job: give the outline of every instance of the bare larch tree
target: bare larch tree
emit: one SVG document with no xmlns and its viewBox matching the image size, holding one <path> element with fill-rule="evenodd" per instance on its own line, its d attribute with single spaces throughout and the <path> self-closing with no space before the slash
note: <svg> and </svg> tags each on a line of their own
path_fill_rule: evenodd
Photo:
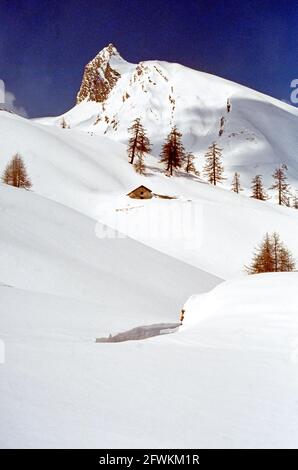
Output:
<svg viewBox="0 0 298 470">
<path fill-rule="evenodd" d="M 2 176 L 2 182 L 9 185 L 19 188 L 23 188 L 28 190 L 33 186 L 27 174 L 27 171 L 24 163 L 20 155 L 17 153 L 7 165 Z"/>
<path fill-rule="evenodd" d="M 246 271 L 250 274 L 254 274 L 270 272 L 290 272 L 295 270 L 295 262 L 291 253 L 280 240 L 280 236 L 275 232 L 270 236 L 267 232 L 260 246 L 257 248 L 250 266 L 246 267 Z"/>
<path fill-rule="evenodd" d="M 241 186 L 240 179 L 240 174 L 237 172 L 235 172 L 233 178 L 231 188 L 232 191 L 238 194 L 239 194 L 240 191 L 244 191 L 243 190 Z"/>
<path fill-rule="evenodd" d="M 286 170 L 287 171 L 288 167 L 284 164 L 275 170 L 275 171 L 273 175 L 274 180 L 274 184 L 269 188 L 277 191 L 278 201 L 279 205 L 283 205 L 288 206 L 289 204 L 289 195 L 290 197 L 289 189 L 289 185 L 287 182 Z"/>
<path fill-rule="evenodd" d="M 128 147 L 128 154 L 131 164 L 134 164 L 134 158 L 140 154 L 144 155 L 144 153 L 150 153 L 151 149 L 150 141 L 146 134 L 146 132 L 141 123 L 140 118 L 136 118 L 133 122 L 131 126 L 128 131 L 131 136 L 129 140 Z"/>
<path fill-rule="evenodd" d="M 182 143 L 182 134 L 178 130 L 176 126 L 174 126 L 171 131 L 162 147 L 160 163 L 165 163 L 166 173 L 171 176 L 173 175 L 173 171 L 178 169 L 182 167 L 185 160 L 185 150 Z"/>
<path fill-rule="evenodd" d="M 184 168 L 187 174 L 188 173 L 189 173 L 199 176 L 200 173 L 199 172 L 196 168 L 194 163 L 195 157 L 192 153 L 187 153 L 184 160 L 185 164 Z"/>
<path fill-rule="evenodd" d="M 205 156 L 206 162 L 203 170 L 204 174 L 208 180 L 209 183 L 215 185 L 220 182 L 226 179 L 223 174 L 224 170 L 221 160 L 222 154 L 222 149 L 218 147 L 216 143 L 214 143 L 209 147 Z"/>
<path fill-rule="evenodd" d="M 252 198 L 263 201 L 266 201 L 268 198 L 268 196 L 264 188 L 262 177 L 261 175 L 257 175 L 252 179 L 251 188 L 252 192 L 251 197 Z"/>
</svg>

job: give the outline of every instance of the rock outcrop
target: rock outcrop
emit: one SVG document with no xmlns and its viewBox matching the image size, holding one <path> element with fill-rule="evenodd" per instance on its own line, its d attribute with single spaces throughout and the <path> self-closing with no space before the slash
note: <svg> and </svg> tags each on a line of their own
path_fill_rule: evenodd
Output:
<svg viewBox="0 0 298 470">
<path fill-rule="evenodd" d="M 110 44 L 105 48 L 92 60 L 86 65 L 81 86 L 77 96 L 77 104 L 85 100 L 98 102 L 102 102 L 106 100 L 109 94 L 121 76 L 119 72 L 111 67 L 110 60 L 113 56 L 119 56 L 117 49 L 111 44 Z"/>
</svg>

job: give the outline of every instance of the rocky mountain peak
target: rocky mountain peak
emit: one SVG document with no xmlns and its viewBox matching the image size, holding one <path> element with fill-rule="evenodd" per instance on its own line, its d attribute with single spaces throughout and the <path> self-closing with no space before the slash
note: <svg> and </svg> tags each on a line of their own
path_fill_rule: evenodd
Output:
<svg viewBox="0 0 298 470">
<path fill-rule="evenodd" d="M 119 61 L 123 61 L 116 48 L 111 42 L 107 47 L 103 48 L 85 67 L 83 78 L 80 89 L 77 96 L 77 104 L 85 100 L 98 102 L 102 102 L 106 100 L 110 92 L 117 82 L 121 75 L 111 64 L 111 58 L 115 58 Z"/>
<path fill-rule="evenodd" d="M 110 44 L 102 49 L 98 54 L 102 59 L 108 60 L 113 56 L 119 56 L 120 58 L 120 55 L 116 47 L 111 43 Z"/>
</svg>

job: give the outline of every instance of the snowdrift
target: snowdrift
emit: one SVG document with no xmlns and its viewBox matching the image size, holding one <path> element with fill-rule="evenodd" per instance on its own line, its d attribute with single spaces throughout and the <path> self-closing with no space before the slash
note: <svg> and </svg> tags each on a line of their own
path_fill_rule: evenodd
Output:
<svg viewBox="0 0 298 470">
<path fill-rule="evenodd" d="M 95 343 L 92 337 L 93 329 L 101 330 L 106 318 L 95 311 L 93 306 L 60 297 L 0 286 L 1 311 L 0 322 L 1 334 L 6 346 L 6 362 L 0 366 L 0 410 L 2 424 L 0 434 L 0 447 L 29 447 L 144 448 L 297 448 L 297 397 L 298 389 L 297 366 L 298 355 L 297 290 L 297 273 L 253 277 L 223 284 L 205 296 L 190 299 L 186 306 L 185 326 L 179 332 L 145 340 L 111 344 Z M 115 312 L 108 317 L 111 323 L 118 320 Z"/>
</svg>

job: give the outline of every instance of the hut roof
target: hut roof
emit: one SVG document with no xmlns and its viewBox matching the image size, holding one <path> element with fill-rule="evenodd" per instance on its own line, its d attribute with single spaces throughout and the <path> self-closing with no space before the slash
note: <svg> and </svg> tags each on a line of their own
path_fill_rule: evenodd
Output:
<svg viewBox="0 0 298 470">
<path fill-rule="evenodd" d="M 151 194 L 152 192 L 152 190 L 143 185 L 141 185 L 137 187 L 126 195 L 128 196 L 136 191 L 140 189 L 143 189 L 150 192 Z"/>
</svg>

